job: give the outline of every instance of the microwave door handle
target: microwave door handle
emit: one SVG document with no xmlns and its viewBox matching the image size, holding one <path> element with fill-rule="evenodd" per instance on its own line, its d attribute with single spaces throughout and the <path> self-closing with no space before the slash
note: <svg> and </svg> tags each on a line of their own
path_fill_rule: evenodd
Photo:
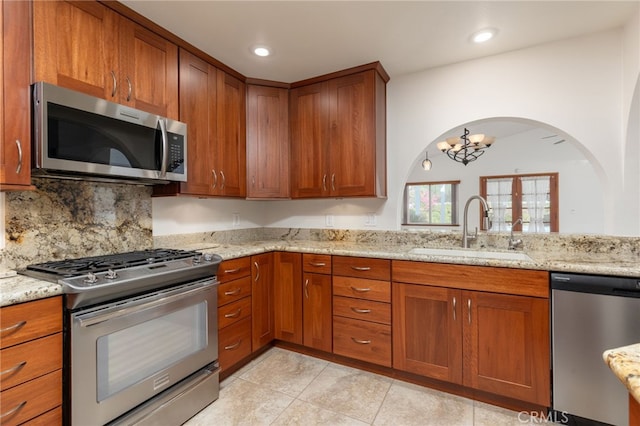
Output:
<svg viewBox="0 0 640 426">
<path fill-rule="evenodd" d="M 166 177 L 166 175 L 168 164 L 168 148 L 169 150 L 168 136 L 166 128 L 166 123 L 164 118 L 159 118 L 159 121 L 158 121 L 162 137 L 162 157 L 160 175 L 162 177 Z"/>
</svg>

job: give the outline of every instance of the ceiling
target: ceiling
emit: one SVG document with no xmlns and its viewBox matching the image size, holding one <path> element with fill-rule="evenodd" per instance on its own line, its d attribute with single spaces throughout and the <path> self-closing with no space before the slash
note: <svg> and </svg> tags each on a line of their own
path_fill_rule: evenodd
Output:
<svg viewBox="0 0 640 426">
<path fill-rule="evenodd" d="M 379 60 L 391 77 L 558 40 L 623 26 L 640 5 L 640 0 L 614 1 L 322 1 L 191 1 L 121 0 L 124 4 L 170 31 L 213 57 L 248 77 L 278 81 L 288 83 Z M 469 41 L 471 33 L 486 27 L 496 28 L 499 32 L 494 39 L 481 46 Z M 250 48 L 256 45 L 267 45 L 275 52 L 272 56 L 263 58 L 252 55 Z"/>
</svg>

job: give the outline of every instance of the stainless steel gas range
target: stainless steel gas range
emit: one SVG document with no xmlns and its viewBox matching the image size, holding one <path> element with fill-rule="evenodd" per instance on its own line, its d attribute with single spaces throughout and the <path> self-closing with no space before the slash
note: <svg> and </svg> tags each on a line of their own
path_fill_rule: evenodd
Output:
<svg viewBox="0 0 640 426">
<path fill-rule="evenodd" d="M 181 424 L 218 397 L 219 387 L 216 272 L 222 259 L 218 256 L 190 251 L 157 249 L 44 263 L 30 266 L 20 273 L 60 283 L 65 294 L 64 332 L 64 424 L 84 426 L 110 424 Z"/>
</svg>

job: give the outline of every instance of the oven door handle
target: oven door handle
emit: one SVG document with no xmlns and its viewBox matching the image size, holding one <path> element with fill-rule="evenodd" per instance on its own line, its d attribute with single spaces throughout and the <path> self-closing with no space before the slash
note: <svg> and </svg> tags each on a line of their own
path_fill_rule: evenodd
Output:
<svg viewBox="0 0 640 426">
<path fill-rule="evenodd" d="M 199 292 L 208 291 L 218 282 L 211 280 L 206 280 L 196 287 L 188 290 L 178 289 L 169 289 L 161 292 L 155 295 L 160 297 L 150 301 L 140 300 L 134 300 L 97 312 L 77 315 L 76 319 L 81 327 L 89 327 L 109 320 L 138 312 L 159 306 L 175 302 L 182 299 L 187 298 Z"/>
</svg>

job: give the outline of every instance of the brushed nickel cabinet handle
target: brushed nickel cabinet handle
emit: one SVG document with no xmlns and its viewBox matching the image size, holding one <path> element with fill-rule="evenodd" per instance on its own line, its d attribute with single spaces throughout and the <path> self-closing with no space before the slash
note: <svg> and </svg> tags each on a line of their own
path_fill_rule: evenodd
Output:
<svg viewBox="0 0 640 426">
<path fill-rule="evenodd" d="M 221 189 L 224 189 L 226 185 L 226 178 L 222 170 L 221 169 L 220 174 L 222 178 Z"/>
<path fill-rule="evenodd" d="M 224 294 L 224 295 L 229 296 L 231 296 L 239 294 L 241 291 L 241 289 L 240 288 L 236 288 L 235 290 L 230 291 L 226 291 Z"/>
<path fill-rule="evenodd" d="M 236 318 L 240 316 L 241 312 L 242 309 L 240 307 L 236 312 L 232 313 L 225 314 L 224 317 L 227 318 Z"/>
<path fill-rule="evenodd" d="M 115 96 L 117 92 L 117 80 L 115 72 L 112 69 L 111 74 L 113 83 L 113 87 L 111 95 L 112 98 L 115 97 Z"/>
<path fill-rule="evenodd" d="M 213 180 L 212 189 L 215 189 L 217 185 L 218 180 L 216 171 L 214 170 L 216 169 L 212 169 Z"/>
<path fill-rule="evenodd" d="M 11 326 L 1 329 L 0 328 L 0 333 L 10 332 L 18 329 L 26 325 L 27 321 L 25 321 L 23 320 Z"/>
<path fill-rule="evenodd" d="M 27 401 L 23 401 L 17 405 L 12 409 L 5 413 L 0 414 L 0 419 L 5 419 L 3 418 L 8 417 L 16 413 L 26 405 Z"/>
<path fill-rule="evenodd" d="M 307 263 L 311 266 L 318 267 L 322 267 L 326 266 L 326 263 L 322 262 L 309 262 Z"/>
<path fill-rule="evenodd" d="M 471 303 L 472 305 L 471 299 L 468 299 L 467 307 L 468 309 L 468 323 L 471 324 Z"/>
<path fill-rule="evenodd" d="M 224 270 L 224 273 L 229 274 L 234 274 L 240 271 L 240 268 L 234 268 L 236 269 L 232 269 Z"/>
<path fill-rule="evenodd" d="M 332 191 L 335 191 L 336 190 L 335 185 L 335 174 L 336 173 L 332 174 L 331 179 L 331 183 Z"/>
<path fill-rule="evenodd" d="M 19 370 L 27 364 L 27 361 L 23 361 L 10 368 L 1 372 L 0 371 L 0 376 L 4 376 L 6 374 L 11 374 Z"/>
<path fill-rule="evenodd" d="M 322 184 L 323 188 L 323 191 L 327 191 L 326 181 L 327 175 L 328 174 L 323 174 Z"/>
<path fill-rule="evenodd" d="M 15 173 L 18 174 L 20 173 L 22 167 L 23 157 L 23 153 L 20 140 L 18 139 L 17 138 L 15 142 L 17 147 L 18 153 L 18 162 Z"/>
<path fill-rule="evenodd" d="M 369 313 L 372 311 L 369 309 L 362 309 L 353 307 L 349 308 L 354 312 L 364 314 Z"/>
<path fill-rule="evenodd" d="M 369 344 L 371 344 L 371 340 L 363 340 L 357 339 L 353 337 L 351 338 L 355 343 L 364 345 Z"/>
<path fill-rule="evenodd" d="M 370 271 L 371 269 L 371 267 L 365 267 L 351 266 L 352 269 L 358 271 Z"/>
<path fill-rule="evenodd" d="M 308 288 L 309 280 L 307 279 L 305 280 L 304 289 L 306 299 L 309 299 L 309 293 Z"/>
<path fill-rule="evenodd" d="M 128 89 L 127 98 L 126 97 L 127 102 L 131 101 L 132 95 L 132 84 L 130 79 L 127 75 L 126 80 L 128 85 Z"/>
<path fill-rule="evenodd" d="M 453 320 L 456 321 L 456 297 L 453 297 Z"/>
<path fill-rule="evenodd" d="M 351 286 L 350 287 L 353 291 L 361 293 L 368 292 L 372 289 L 368 288 L 358 288 Z"/>
<path fill-rule="evenodd" d="M 256 275 L 254 279 L 255 283 L 256 282 L 260 279 L 260 269 L 259 264 L 255 261 L 254 260 L 254 265 L 256 269 Z"/>
<path fill-rule="evenodd" d="M 225 350 L 234 350 L 238 348 L 242 342 L 242 338 L 235 343 L 236 344 L 229 345 L 224 347 Z"/>
</svg>

